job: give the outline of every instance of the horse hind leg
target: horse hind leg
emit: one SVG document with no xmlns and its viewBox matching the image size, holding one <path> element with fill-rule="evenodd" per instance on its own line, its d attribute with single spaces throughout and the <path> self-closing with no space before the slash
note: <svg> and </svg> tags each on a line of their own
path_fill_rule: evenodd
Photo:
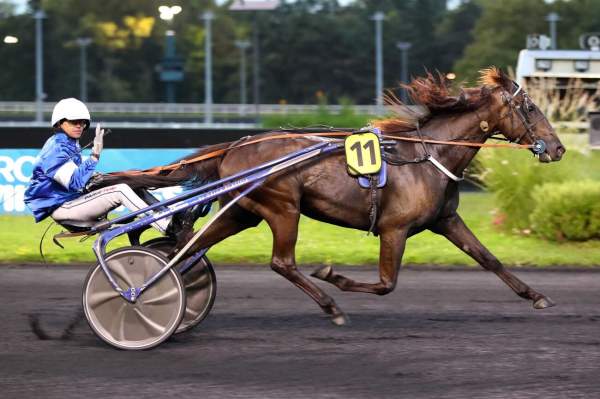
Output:
<svg viewBox="0 0 600 399">
<path fill-rule="evenodd" d="M 440 220 L 432 231 L 443 235 L 460 249 L 479 263 L 485 269 L 493 272 L 518 295 L 522 298 L 532 300 L 534 309 L 542 309 L 554 306 L 555 304 L 550 298 L 534 290 L 509 271 L 505 269 L 501 262 L 494 256 L 490 252 L 475 236 L 465 224 L 461 217 L 457 213 L 450 217 Z"/>
<path fill-rule="evenodd" d="M 297 239 L 299 217 L 299 213 L 295 213 L 291 217 L 289 212 L 282 212 L 285 216 L 268 215 L 270 217 L 265 217 L 273 233 L 273 251 L 271 263 L 271 268 L 276 272 L 291 282 L 312 298 L 331 319 L 334 324 L 339 325 L 347 324 L 349 320 L 337 305 L 334 300 L 299 271 L 296 265 L 295 256 L 295 247 Z"/>
<path fill-rule="evenodd" d="M 380 240 L 379 275 L 380 281 L 376 283 L 368 283 L 358 282 L 335 272 L 331 266 L 324 266 L 314 271 L 311 275 L 316 278 L 326 281 L 336 286 L 343 291 L 349 291 L 369 293 L 380 295 L 384 295 L 393 291 L 396 285 L 400 265 L 406 242 L 406 231 L 401 229 L 381 233 Z"/>
<path fill-rule="evenodd" d="M 249 228 L 257 226 L 260 222 L 262 218 L 236 205 L 234 205 L 215 220 L 213 224 L 207 229 L 188 251 L 188 255 L 194 253 L 201 249 L 210 247 L 229 237 Z M 187 243 L 183 241 L 183 245 L 178 245 L 177 252 L 180 248 Z M 193 236 L 192 232 L 187 236 Z"/>
</svg>

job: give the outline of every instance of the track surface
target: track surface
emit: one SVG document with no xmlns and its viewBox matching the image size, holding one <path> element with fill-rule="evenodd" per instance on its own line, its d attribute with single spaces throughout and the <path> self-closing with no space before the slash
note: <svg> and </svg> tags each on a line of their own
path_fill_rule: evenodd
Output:
<svg viewBox="0 0 600 399">
<path fill-rule="evenodd" d="M 558 302 L 558 307 L 536 312 L 527 301 L 519 299 L 492 274 L 481 271 L 434 271 L 402 270 L 396 291 L 385 297 L 342 292 L 321 282 L 351 318 L 351 326 L 337 327 L 330 323 L 311 300 L 267 267 L 217 267 L 218 288 L 217 301 L 210 316 L 192 332 L 173 338 L 156 349 L 142 352 L 117 351 L 103 344 L 77 315 L 80 308 L 80 291 L 87 269 L 82 267 L 1 266 L 0 271 L 0 398 L 46 397 L 51 398 L 109 397 L 242 398 L 554 398 L 600 398 L 600 272 L 516 272 L 521 278 Z M 341 272 L 361 280 L 373 281 L 377 276 L 375 268 L 336 268 Z"/>
</svg>

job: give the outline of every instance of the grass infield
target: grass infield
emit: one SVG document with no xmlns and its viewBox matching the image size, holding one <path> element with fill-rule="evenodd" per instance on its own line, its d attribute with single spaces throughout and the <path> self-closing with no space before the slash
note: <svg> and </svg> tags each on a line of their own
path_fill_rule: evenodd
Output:
<svg viewBox="0 0 600 399">
<path fill-rule="evenodd" d="M 493 224 L 494 214 L 492 195 L 485 193 L 464 193 L 461 197 L 460 213 L 479 239 L 506 265 L 519 266 L 550 266 L 557 265 L 580 266 L 600 266 L 600 240 L 577 243 L 557 243 L 542 240 L 532 236 L 513 234 L 503 231 Z M 378 263 L 379 239 L 360 231 L 342 228 L 302 217 L 300 225 L 296 256 L 298 264 L 329 264 L 370 265 Z M 42 262 L 38 249 L 40 238 L 49 223 L 48 219 L 36 225 L 31 216 L 0 216 L 0 263 Z M 208 254 L 213 263 L 241 263 L 268 264 L 271 253 L 271 232 L 263 221 L 257 228 L 250 229 L 227 239 L 210 250 Z M 409 239 L 403 259 L 403 264 L 475 265 L 475 262 L 442 237 L 426 231 Z M 50 238 L 61 230 L 55 224 L 47 234 L 43 244 L 43 250 L 47 263 L 83 263 L 96 261 L 91 249 L 94 237 L 82 242 L 75 238 L 62 241 L 66 249 L 57 248 Z M 119 237 L 109 249 L 128 245 L 126 238 Z M 158 234 L 148 231 L 143 237 L 148 239 Z"/>
</svg>

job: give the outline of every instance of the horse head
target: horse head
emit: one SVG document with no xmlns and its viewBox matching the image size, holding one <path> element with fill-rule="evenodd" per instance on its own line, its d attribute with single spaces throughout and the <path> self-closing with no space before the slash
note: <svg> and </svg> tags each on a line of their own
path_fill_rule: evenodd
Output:
<svg viewBox="0 0 600 399">
<path fill-rule="evenodd" d="M 555 131 L 543 113 L 522 88 L 499 69 L 493 67 L 482 71 L 481 80 L 484 87 L 492 90 L 491 95 L 495 104 L 493 108 L 497 108 L 496 119 L 490 123 L 494 133 L 499 132 L 512 142 L 522 144 L 529 144 L 533 146 L 532 152 L 539 157 L 540 162 L 559 161 L 566 150 L 557 136 Z"/>
</svg>

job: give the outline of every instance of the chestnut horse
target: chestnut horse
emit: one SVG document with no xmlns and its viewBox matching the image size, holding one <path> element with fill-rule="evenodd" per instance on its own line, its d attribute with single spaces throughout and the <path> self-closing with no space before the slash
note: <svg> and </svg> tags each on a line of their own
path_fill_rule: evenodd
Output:
<svg viewBox="0 0 600 399">
<path fill-rule="evenodd" d="M 426 111 L 416 119 L 397 117 L 372 122 L 388 137 L 410 137 L 444 141 L 451 144 L 397 141 L 388 156 L 408 160 L 424 160 L 428 153 L 450 172 L 445 173 L 431 162 L 400 162 L 388 166 L 387 185 L 377 191 L 378 213 L 374 229 L 380 238 L 379 281 L 372 283 L 356 281 L 337 272 L 330 266 L 319 267 L 311 276 L 330 283 L 342 290 L 384 295 L 394 290 L 407 238 L 427 229 L 444 236 L 487 270 L 492 271 L 518 295 L 533 302 L 533 308 L 540 309 L 555 305 L 550 299 L 530 287 L 503 267 L 502 263 L 484 247 L 467 226 L 457 212 L 459 201 L 458 183 L 451 176 L 460 176 L 478 151 L 478 146 L 451 145 L 458 142 L 483 143 L 494 134 L 500 133 L 509 141 L 524 144 L 545 143 L 538 161 L 547 162 L 560 160 L 565 150 L 547 119 L 521 88 L 496 67 L 481 71 L 480 88 L 462 88 L 457 95 L 452 95 L 443 77 L 426 76 L 413 80 L 407 87 L 413 101 Z M 300 214 L 321 221 L 365 231 L 371 227 L 371 190 L 359 187 L 356 180 L 348 175 L 344 155 L 336 153 L 326 157 L 297 165 L 267 179 L 263 185 L 242 199 L 216 220 L 195 245 L 193 250 L 209 247 L 232 235 L 266 221 L 273 234 L 271 268 L 307 293 L 339 326 L 348 320 L 331 297 L 298 270 L 294 256 Z M 161 187 L 220 179 L 326 139 L 312 136 L 308 132 L 305 138 L 276 138 L 240 147 L 227 143 L 203 148 L 190 158 L 219 149 L 231 148 L 222 155 L 166 172 L 148 171 L 129 175 L 127 171 L 103 176 L 101 186 L 123 182 L 134 187 Z M 222 205 L 228 202 L 237 192 L 219 198 Z"/>
</svg>

